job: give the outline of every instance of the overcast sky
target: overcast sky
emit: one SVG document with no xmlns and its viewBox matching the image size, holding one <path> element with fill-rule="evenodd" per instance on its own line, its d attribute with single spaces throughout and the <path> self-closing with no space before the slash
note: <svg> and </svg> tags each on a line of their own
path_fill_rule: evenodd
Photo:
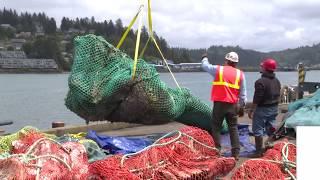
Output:
<svg viewBox="0 0 320 180">
<path fill-rule="evenodd" d="M 159 35 L 165 38 L 171 47 L 200 48 L 207 48 L 212 45 L 238 45 L 246 49 L 252 49 L 265 52 L 315 44 L 320 42 L 320 0 L 152 0 L 153 20 L 154 31 Z M 94 16 L 97 21 L 122 19 L 124 25 L 128 25 L 138 8 L 141 1 L 137 0 L 0 0 L 1 7 L 16 9 L 19 12 L 44 12 L 50 17 L 54 17 L 59 25 L 62 17 L 64 16 L 72 18 L 79 17 L 89 17 Z M 148 0 L 144 0 L 146 4 Z M 146 12 L 144 17 L 146 20 Z"/>
</svg>

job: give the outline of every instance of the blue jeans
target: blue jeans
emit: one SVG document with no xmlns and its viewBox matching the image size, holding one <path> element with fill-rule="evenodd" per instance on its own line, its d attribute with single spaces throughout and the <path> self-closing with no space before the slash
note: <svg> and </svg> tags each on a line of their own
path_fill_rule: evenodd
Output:
<svg viewBox="0 0 320 180">
<path fill-rule="evenodd" d="M 253 122 L 252 129 L 254 136 L 262 136 L 266 133 L 269 137 L 270 136 L 275 132 L 276 117 L 278 114 L 278 105 L 274 105 L 276 106 L 262 107 L 257 107 L 254 113 L 253 118 Z"/>
</svg>

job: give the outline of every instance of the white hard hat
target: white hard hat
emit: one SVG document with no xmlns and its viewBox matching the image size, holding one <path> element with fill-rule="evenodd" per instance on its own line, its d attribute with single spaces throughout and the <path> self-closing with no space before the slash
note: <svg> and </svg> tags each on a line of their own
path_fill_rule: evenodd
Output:
<svg viewBox="0 0 320 180">
<path fill-rule="evenodd" d="M 233 62 L 239 62 L 238 54 L 235 52 L 230 52 L 226 54 L 225 59 L 226 59 Z"/>
</svg>

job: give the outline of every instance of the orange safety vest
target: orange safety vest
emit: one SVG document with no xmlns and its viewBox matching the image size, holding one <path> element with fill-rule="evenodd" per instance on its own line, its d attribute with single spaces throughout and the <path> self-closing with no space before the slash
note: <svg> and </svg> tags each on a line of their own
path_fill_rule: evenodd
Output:
<svg viewBox="0 0 320 180">
<path fill-rule="evenodd" d="M 238 102 L 239 98 L 240 88 L 240 84 L 242 80 L 243 75 L 242 71 L 231 66 L 218 66 L 214 81 L 212 83 L 211 100 L 214 101 L 224 102 L 233 103 L 233 104 Z"/>
</svg>

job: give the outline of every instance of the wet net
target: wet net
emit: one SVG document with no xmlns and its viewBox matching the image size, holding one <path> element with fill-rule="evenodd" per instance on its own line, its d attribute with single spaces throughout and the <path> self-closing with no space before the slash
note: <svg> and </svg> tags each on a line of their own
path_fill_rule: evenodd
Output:
<svg viewBox="0 0 320 180">
<path fill-rule="evenodd" d="M 232 177 L 233 180 L 240 180 L 244 179 L 249 180 L 253 180 L 276 179 L 296 179 L 296 146 L 290 143 L 286 140 L 275 144 L 273 148 L 266 151 L 261 159 L 252 159 L 248 160 L 241 165 L 234 173 Z"/>
<path fill-rule="evenodd" d="M 214 143 L 211 137 L 207 132 L 195 127 L 186 127 L 178 131 L 167 135 L 159 139 L 152 145 L 136 153 L 124 155 L 119 155 L 95 162 L 90 165 L 90 176 L 99 179 L 117 179 L 121 176 L 121 179 L 199 179 L 212 179 L 216 177 L 223 176 L 230 172 L 234 167 L 236 163 L 235 158 L 229 158 L 221 157 L 218 151 L 214 146 Z"/>
<path fill-rule="evenodd" d="M 107 120 L 113 122 L 124 122 L 146 124 L 159 124 L 166 123 L 173 120 L 189 125 L 200 127 L 207 130 L 211 130 L 211 108 L 207 105 L 203 103 L 186 88 L 176 89 L 169 88 L 165 83 L 161 81 L 156 69 L 141 59 L 138 60 L 135 78 L 132 78 L 133 60 L 127 55 L 114 47 L 101 37 L 89 34 L 91 35 L 79 36 L 74 39 L 75 49 L 74 60 L 70 76 L 68 81 L 69 87 L 69 91 L 65 100 L 66 106 L 72 111 L 87 121 L 96 121 Z"/>
</svg>

